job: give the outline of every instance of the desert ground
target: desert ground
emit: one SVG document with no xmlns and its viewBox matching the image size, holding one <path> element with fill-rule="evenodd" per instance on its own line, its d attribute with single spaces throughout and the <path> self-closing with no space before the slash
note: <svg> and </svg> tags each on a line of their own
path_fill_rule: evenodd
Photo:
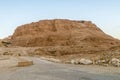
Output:
<svg viewBox="0 0 120 80">
<path fill-rule="evenodd" d="M 120 80 L 120 69 L 117 67 L 106 67 L 94 65 L 81 65 L 65 64 L 51 62 L 41 58 L 35 57 L 30 57 L 26 56 L 22 57 L 10 56 L 1 56 L 0 59 L 0 80 Z M 33 61 L 33 65 L 28 66 L 20 67 L 17 66 L 19 61 L 25 61 L 23 60 L 29 61 Z"/>
</svg>

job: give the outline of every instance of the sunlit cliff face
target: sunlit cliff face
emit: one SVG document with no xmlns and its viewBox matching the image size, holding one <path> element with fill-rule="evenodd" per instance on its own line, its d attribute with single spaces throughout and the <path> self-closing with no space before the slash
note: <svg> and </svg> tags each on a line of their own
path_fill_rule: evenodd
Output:
<svg viewBox="0 0 120 80">
<path fill-rule="evenodd" d="M 120 41 L 106 34 L 99 28 L 93 23 L 90 21 L 86 21 L 80 20 L 80 21 L 64 19 L 56 19 L 52 20 L 43 20 L 36 22 L 32 22 L 34 23 L 27 24 L 17 27 L 14 33 L 11 37 L 11 41 L 13 46 L 17 46 L 32 47 L 52 46 L 81 46 L 83 50 L 86 49 L 107 49 L 111 47 L 116 46 L 120 44 Z"/>
</svg>

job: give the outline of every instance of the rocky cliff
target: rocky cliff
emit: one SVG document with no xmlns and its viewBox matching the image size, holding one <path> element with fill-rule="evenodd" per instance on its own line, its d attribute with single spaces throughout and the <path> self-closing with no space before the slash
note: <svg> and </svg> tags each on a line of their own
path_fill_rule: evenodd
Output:
<svg viewBox="0 0 120 80">
<path fill-rule="evenodd" d="M 12 44 L 14 46 L 32 47 L 36 47 L 51 46 L 77 46 L 82 47 L 80 48 L 84 50 L 87 49 L 104 49 L 102 50 L 107 49 L 116 46 L 118 46 L 120 43 L 120 41 L 106 34 L 99 28 L 93 23 L 90 21 L 82 21 L 84 20 L 79 21 L 63 19 L 56 19 L 52 20 L 42 20 L 38 22 L 34 22 L 29 24 L 26 24 L 18 27 L 15 31 L 11 38 Z"/>
</svg>

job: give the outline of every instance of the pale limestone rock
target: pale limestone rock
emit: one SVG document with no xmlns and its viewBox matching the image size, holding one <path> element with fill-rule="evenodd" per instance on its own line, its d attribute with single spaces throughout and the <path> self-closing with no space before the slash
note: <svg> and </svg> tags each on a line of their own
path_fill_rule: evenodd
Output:
<svg viewBox="0 0 120 80">
<path fill-rule="evenodd" d="M 111 64 L 114 66 L 120 67 L 120 60 L 116 58 L 112 58 L 111 60 Z"/>
<path fill-rule="evenodd" d="M 92 60 L 83 58 L 81 59 L 80 59 L 79 63 L 80 61 L 80 64 L 88 65 L 93 63 Z"/>
<path fill-rule="evenodd" d="M 79 64 L 79 60 L 75 59 L 77 60 L 74 59 L 72 61 L 71 59 L 71 64 Z"/>
</svg>

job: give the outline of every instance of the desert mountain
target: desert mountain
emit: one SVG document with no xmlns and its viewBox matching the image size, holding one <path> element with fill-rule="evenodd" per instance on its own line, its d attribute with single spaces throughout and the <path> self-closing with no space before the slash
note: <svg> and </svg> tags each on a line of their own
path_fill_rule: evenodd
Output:
<svg viewBox="0 0 120 80">
<path fill-rule="evenodd" d="M 78 46 L 82 48 L 80 49 L 90 49 L 103 50 L 108 49 L 112 47 L 120 45 L 120 41 L 106 34 L 99 28 L 93 23 L 90 21 L 82 21 L 84 20 L 79 21 L 63 19 L 55 19 L 53 20 L 42 20 L 38 22 L 35 22 L 28 24 L 23 25 L 18 27 L 15 31 L 11 38 L 12 44 L 14 46 L 32 47 L 36 47 L 51 46 Z"/>
</svg>

